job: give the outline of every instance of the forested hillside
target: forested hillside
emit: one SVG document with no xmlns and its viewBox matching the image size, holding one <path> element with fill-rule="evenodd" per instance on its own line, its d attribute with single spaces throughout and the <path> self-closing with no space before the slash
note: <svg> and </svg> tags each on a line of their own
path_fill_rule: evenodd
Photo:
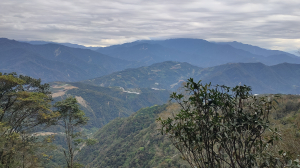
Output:
<svg viewBox="0 0 300 168">
<path fill-rule="evenodd" d="M 81 109 L 89 119 L 86 125 L 80 128 L 84 132 L 85 138 L 89 137 L 100 128 L 104 126 L 116 118 L 122 118 L 127 117 L 142 108 L 165 103 L 169 100 L 169 96 L 170 92 L 165 90 L 141 89 L 130 91 L 123 90 L 117 87 L 113 88 L 95 86 L 79 83 L 53 82 L 51 86 L 52 95 L 54 102 L 61 101 L 71 96 L 76 98 Z M 44 166 L 48 168 L 66 166 L 63 152 L 67 147 L 63 128 L 60 124 L 46 128 L 40 127 L 34 131 L 44 134 L 56 135 L 53 142 L 55 147 L 50 150 L 41 151 L 52 157 L 50 160 L 44 162 Z"/>
<path fill-rule="evenodd" d="M 182 159 L 180 154 L 169 141 L 167 137 L 161 135 L 159 130 L 160 126 L 155 120 L 159 117 L 166 119 L 168 117 L 172 117 L 181 108 L 173 103 L 168 105 L 156 106 L 141 109 L 126 119 L 117 118 L 102 128 L 94 134 L 94 138 L 98 139 L 98 143 L 90 147 L 84 147 L 77 156 L 77 159 L 88 167 L 139 167 L 189 167 L 187 162 Z M 277 100 L 279 104 L 277 105 L 275 110 L 270 114 L 271 128 L 277 128 L 279 132 L 282 136 L 282 140 L 275 142 L 277 144 L 276 149 L 272 150 L 273 154 L 278 154 L 276 150 L 279 149 L 283 149 L 291 152 L 292 157 L 297 157 L 300 153 L 299 142 L 298 137 L 300 125 L 296 122 L 300 115 L 300 96 L 293 96 L 281 95 L 281 97 Z M 267 131 L 265 135 L 269 135 Z"/>
<path fill-rule="evenodd" d="M 113 86 L 118 86 L 126 88 L 152 88 L 172 90 L 177 89 L 181 82 L 200 73 L 202 68 L 188 64 L 189 63 L 174 62 L 168 61 L 166 62 L 154 64 L 150 66 L 146 66 L 138 68 L 127 69 L 123 71 L 116 72 L 109 75 L 98 78 L 88 80 L 82 82 L 98 86 L 106 86 L 104 87 Z"/>
<path fill-rule="evenodd" d="M 99 128 L 103 126 L 112 120 L 118 117 L 127 117 L 141 108 L 152 106 L 158 104 L 164 104 L 169 100 L 169 96 L 170 92 L 165 90 L 156 90 L 143 88 L 136 90 L 133 92 L 127 92 L 117 87 L 113 88 L 104 87 L 98 86 L 94 86 L 81 83 L 65 83 L 57 82 L 55 83 L 51 83 L 51 89 L 53 93 L 53 97 L 55 101 L 59 101 L 69 96 L 75 97 L 79 103 L 82 109 L 85 113 L 90 119 L 88 123 L 85 127 L 86 129 Z"/>
<path fill-rule="evenodd" d="M 95 133 L 94 137 L 99 141 L 96 145 L 89 147 L 84 147 L 77 156 L 77 159 L 88 167 L 130 167 L 134 168 L 145 167 L 145 168 L 149 167 L 188 167 L 188 165 L 185 161 L 181 160 L 179 152 L 171 144 L 166 137 L 162 136 L 157 129 L 159 128 L 155 122 L 159 115 L 167 115 L 172 113 L 172 110 L 176 110 L 176 107 L 164 105 L 162 106 L 154 106 L 141 109 L 129 117 L 124 119 L 118 118 L 114 120 Z"/>
<path fill-rule="evenodd" d="M 181 83 L 191 77 L 197 80 L 201 80 L 205 83 L 209 83 L 230 86 L 243 85 L 245 84 L 251 86 L 253 92 L 258 94 L 267 93 L 300 94 L 299 84 L 300 82 L 300 64 L 293 64 L 285 63 L 272 66 L 268 66 L 261 63 L 231 63 L 208 68 L 200 68 L 187 63 L 175 62 L 164 62 L 151 65 L 151 66 L 125 70 L 113 73 L 109 75 L 98 78 L 88 80 L 82 82 L 85 83 L 92 84 L 98 86 L 118 86 L 126 88 L 140 88 L 144 87 L 151 88 L 164 89 L 176 91 L 181 85 Z"/>
</svg>

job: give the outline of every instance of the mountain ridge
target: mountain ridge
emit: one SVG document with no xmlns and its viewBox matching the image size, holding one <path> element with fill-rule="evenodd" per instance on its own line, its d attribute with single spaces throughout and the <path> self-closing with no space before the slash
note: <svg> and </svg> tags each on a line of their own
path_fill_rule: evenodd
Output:
<svg viewBox="0 0 300 168">
<path fill-rule="evenodd" d="M 57 81 L 77 81 L 105 75 L 115 71 L 122 70 L 129 67 L 139 66 L 133 62 L 118 59 L 87 49 L 83 49 L 67 47 L 59 44 L 53 44 L 33 45 L 3 38 L 0 38 L 0 57 L 4 63 L 0 66 L 0 71 L 5 72 L 16 72 L 20 74 L 28 75 L 37 78 L 42 78 L 42 82 L 52 82 L 54 78 Z M 6 65 L 5 62 L 14 59 L 15 63 L 11 63 Z M 49 78 L 45 75 L 39 75 L 43 72 L 48 74 Z M 53 65 L 61 65 L 53 68 L 49 63 Z M 34 63 L 34 60 L 39 60 L 40 63 Z M 26 58 L 31 57 L 31 62 Z M 28 67 L 32 71 L 26 70 Z"/>
<path fill-rule="evenodd" d="M 300 58 L 292 54 L 281 51 L 269 50 L 258 47 L 245 44 L 239 43 L 238 47 L 229 42 L 227 43 L 217 43 L 211 42 L 201 39 L 196 39 L 178 38 L 180 39 L 156 40 L 144 40 L 128 43 L 106 47 L 99 48 L 96 51 L 109 55 L 113 57 L 120 58 L 127 60 L 140 59 L 140 63 L 143 65 L 148 65 L 164 61 L 174 61 L 187 62 L 193 65 L 201 67 L 210 67 L 224 64 L 229 63 L 243 63 L 262 62 L 267 65 L 273 65 L 284 62 L 295 63 L 295 62 L 300 64 Z M 144 51 L 140 50 L 139 45 L 145 45 L 149 46 L 158 45 L 161 47 L 153 47 L 151 48 L 147 47 L 148 51 Z M 251 47 L 260 49 L 262 51 L 257 54 L 250 49 Z M 260 55 L 264 52 L 270 54 L 267 56 L 281 55 L 278 57 L 267 58 L 264 54 Z M 147 57 L 158 58 L 152 60 L 148 59 L 143 62 L 141 58 L 145 58 Z M 244 46 L 251 46 L 247 47 Z"/>
<path fill-rule="evenodd" d="M 148 66 L 138 68 L 134 68 L 112 73 L 112 74 L 101 77 L 88 80 L 81 82 L 95 85 L 108 87 L 109 86 L 129 88 L 137 88 L 142 87 L 162 89 L 170 90 L 174 91 L 182 85 L 180 84 L 191 77 L 197 80 L 201 80 L 205 83 L 209 83 L 221 85 L 226 85 L 232 87 L 245 84 L 253 88 L 253 93 L 260 93 L 258 94 L 268 93 L 300 94 L 299 84 L 300 80 L 298 77 L 300 74 L 300 64 L 294 64 L 286 63 L 270 66 L 265 65 L 262 63 L 230 63 L 207 68 L 202 68 L 185 63 L 178 62 L 166 61 L 167 62 L 158 63 Z"/>
</svg>

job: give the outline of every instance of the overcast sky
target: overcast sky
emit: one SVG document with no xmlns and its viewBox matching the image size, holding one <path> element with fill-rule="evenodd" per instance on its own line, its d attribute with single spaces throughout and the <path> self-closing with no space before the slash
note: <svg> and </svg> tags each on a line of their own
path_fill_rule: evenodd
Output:
<svg viewBox="0 0 300 168">
<path fill-rule="evenodd" d="M 17 40 L 37 40 L 74 43 L 89 46 L 106 46 L 145 39 L 195 38 L 205 39 L 209 41 L 237 41 L 266 48 L 290 51 L 300 49 L 300 0 L 194 0 L 123 0 L 0 0 L 0 37 L 4 37 Z"/>
</svg>

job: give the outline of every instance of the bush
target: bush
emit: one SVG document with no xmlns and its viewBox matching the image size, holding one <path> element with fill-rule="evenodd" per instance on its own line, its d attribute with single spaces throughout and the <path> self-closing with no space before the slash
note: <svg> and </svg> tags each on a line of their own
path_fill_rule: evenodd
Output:
<svg viewBox="0 0 300 168">
<path fill-rule="evenodd" d="M 202 85 L 200 81 L 196 83 L 191 77 L 185 85 L 187 95 L 173 93 L 171 96 L 172 99 L 177 101 L 181 107 L 181 111 L 172 118 L 164 119 L 158 119 L 162 125 L 161 132 L 169 137 L 173 144 L 181 153 L 184 160 L 187 160 L 192 167 L 277 167 L 285 166 L 286 160 L 282 160 L 275 158 L 267 152 L 267 148 L 273 144 L 273 141 L 278 139 L 277 132 L 270 129 L 268 116 L 273 106 L 272 101 L 270 97 L 256 97 L 251 94 L 251 88 L 247 86 L 237 86 L 233 88 L 225 86 L 217 86 L 213 87 L 209 84 Z M 266 130 L 270 130 L 269 137 L 264 137 L 263 135 Z"/>
</svg>

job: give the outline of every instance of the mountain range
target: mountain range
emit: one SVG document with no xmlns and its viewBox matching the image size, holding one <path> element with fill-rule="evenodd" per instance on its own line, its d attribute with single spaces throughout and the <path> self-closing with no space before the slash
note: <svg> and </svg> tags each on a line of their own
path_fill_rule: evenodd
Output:
<svg viewBox="0 0 300 168">
<path fill-rule="evenodd" d="M 52 44 L 50 43 L 55 44 L 57 44 L 62 45 L 73 48 L 78 48 L 85 49 L 96 50 L 100 47 L 86 47 L 82 45 L 70 43 L 59 43 L 48 41 L 19 41 L 22 42 L 28 43 L 33 45 L 37 45 Z"/>
<path fill-rule="evenodd" d="M 75 97 L 86 115 L 90 119 L 87 125 L 81 128 L 86 133 L 97 141 L 95 145 L 91 146 L 84 145 L 80 147 L 81 151 L 76 154 L 76 159 L 88 167 L 188 167 L 187 163 L 182 159 L 179 153 L 167 138 L 167 137 L 159 134 L 159 124 L 155 122 L 158 117 L 166 118 L 176 113 L 179 109 L 175 104 L 167 103 L 171 91 L 177 91 L 187 79 L 192 78 L 196 81 L 200 80 L 204 83 L 212 83 L 212 85 L 225 85 L 233 87 L 237 85 L 250 85 L 254 94 L 276 93 L 289 94 L 300 94 L 300 58 L 292 54 L 281 51 L 264 49 L 259 47 L 236 42 L 225 42 L 219 43 L 198 39 L 144 40 L 101 48 L 91 48 L 69 43 L 55 43 L 40 41 L 21 42 L 0 37 L 0 72 L 15 72 L 35 78 L 41 78 L 43 82 L 49 82 L 54 101 L 58 101 L 70 96 Z M 61 145 L 59 150 L 51 151 L 54 156 L 46 167 L 57 167 L 63 165 L 63 151 L 65 146 Z M 46 131 L 57 134 L 55 141 L 59 145 L 65 141 L 61 128 L 57 126 L 37 131 Z M 288 106 L 281 106 L 280 113 L 286 112 Z M 298 110 L 299 104 L 297 99 L 296 109 Z"/>
<path fill-rule="evenodd" d="M 260 62 L 269 65 L 273 65 L 286 62 L 289 63 L 300 63 L 300 58 L 292 54 L 281 51 L 273 50 L 269 50 L 249 45 L 236 42 L 220 43 L 215 43 L 200 39 L 171 39 L 167 40 L 147 40 L 137 41 L 120 45 L 116 45 L 100 48 L 95 51 L 114 57 L 130 61 L 138 61 L 142 65 L 148 65 L 165 61 L 173 61 L 186 62 L 199 67 L 210 67 L 230 63 L 251 63 Z"/>
<path fill-rule="evenodd" d="M 267 57 L 269 56 L 276 55 L 286 55 L 294 58 L 298 56 L 296 56 L 294 55 L 289 53 L 278 50 L 271 50 L 265 49 L 260 47 L 247 44 L 245 44 L 235 41 L 231 42 L 219 42 L 216 44 L 220 44 L 229 45 L 235 48 L 244 50 L 256 55 L 259 55 Z"/>
<path fill-rule="evenodd" d="M 252 87 L 253 93 L 258 94 L 271 93 L 296 94 L 300 94 L 300 64 L 295 64 L 283 63 L 278 65 L 268 66 L 261 63 L 232 63 L 206 68 L 200 68 L 186 63 L 166 61 L 168 62 L 157 63 L 153 65 L 116 72 L 109 75 L 84 81 L 82 82 L 93 85 L 109 87 L 114 86 L 120 86 L 128 89 L 139 88 L 150 88 L 158 90 L 165 89 L 175 91 L 182 85 L 180 84 L 191 77 L 198 81 L 198 80 L 202 80 L 203 83 L 211 83 L 214 85 L 224 85 L 232 87 L 239 85 L 247 85 Z"/>
<path fill-rule="evenodd" d="M 115 58 L 87 49 L 73 48 L 53 43 L 41 45 L 34 45 L 4 38 L 0 38 L 0 56 L 1 60 L 0 67 L 0 72 L 16 72 L 19 74 L 28 75 L 35 78 L 41 78 L 43 82 L 62 81 L 68 81 L 73 82 L 109 74 L 109 73 L 131 67 L 132 62 Z"/>
<path fill-rule="evenodd" d="M 28 75 L 37 78 L 41 78 L 43 82 L 63 81 L 70 82 L 75 82 L 104 76 L 115 72 L 124 70 L 128 71 L 128 68 L 136 68 L 166 61 L 170 61 L 185 62 L 191 64 L 195 70 L 195 66 L 205 68 L 231 63 L 256 63 L 260 62 L 266 65 L 274 65 L 284 63 L 289 63 L 300 64 L 300 58 L 292 54 L 281 51 L 273 50 L 269 50 L 249 45 L 236 42 L 217 43 L 199 39 L 180 39 L 158 40 L 145 40 L 99 48 L 95 51 L 91 50 L 86 47 L 69 43 L 52 43 L 41 41 L 20 42 L 4 38 L 0 38 L 0 56 L 1 60 L 0 67 L 0 72 L 16 72 L 19 74 Z"/>
</svg>

